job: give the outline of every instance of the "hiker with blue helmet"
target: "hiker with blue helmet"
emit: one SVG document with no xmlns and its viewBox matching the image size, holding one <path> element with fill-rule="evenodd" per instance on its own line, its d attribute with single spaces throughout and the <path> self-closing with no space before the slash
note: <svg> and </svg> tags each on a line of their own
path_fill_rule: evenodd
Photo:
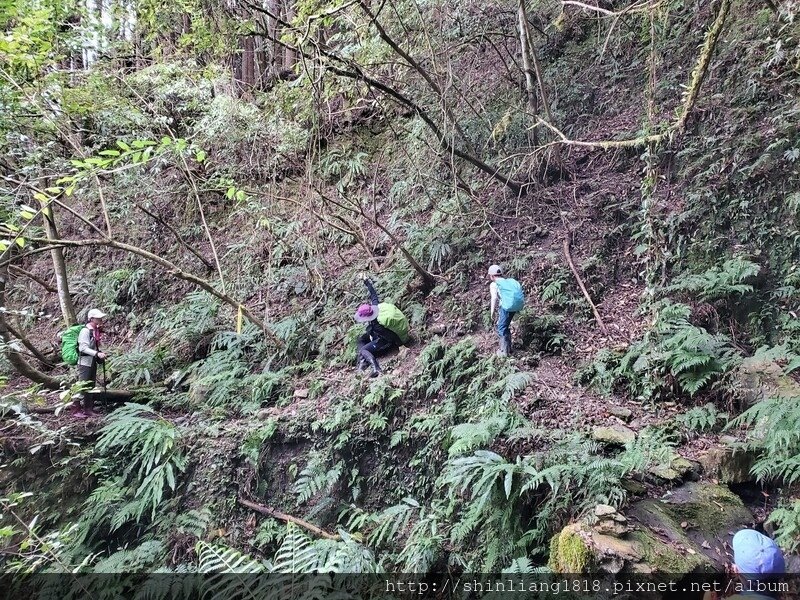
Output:
<svg viewBox="0 0 800 600">
<path fill-rule="evenodd" d="M 772 539 L 753 529 L 744 529 L 737 532 L 733 537 L 731 545 L 733 550 L 733 570 L 738 579 L 731 582 L 726 588 L 737 593 L 727 598 L 745 600 L 771 600 L 778 597 L 776 584 L 781 575 L 785 573 L 785 560 L 782 552 Z M 715 600 L 720 597 L 715 592 L 705 593 L 704 600 Z"/>
<path fill-rule="evenodd" d="M 376 357 L 405 344 L 408 340 L 408 321 L 401 311 L 391 303 L 381 302 L 371 281 L 362 273 L 360 277 L 367 288 L 370 298 L 370 303 L 360 305 L 354 316 L 355 321 L 366 323 L 366 331 L 358 339 L 358 371 L 365 370 L 369 365 L 372 369 L 371 378 L 380 375 L 380 368 Z"/>
<path fill-rule="evenodd" d="M 499 300 L 499 310 L 497 324 L 497 331 L 500 338 L 500 348 L 496 354 L 503 356 L 510 356 L 512 348 L 510 325 L 513 318 L 524 307 L 524 294 L 520 284 L 516 279 L 503 277 L 501 267 L 495 264 L 489 267 L 488 275 L 491 280 L 490 289 L 490 310 L 491 318 L 494 319 L 495 312 Z"/>
</svg>

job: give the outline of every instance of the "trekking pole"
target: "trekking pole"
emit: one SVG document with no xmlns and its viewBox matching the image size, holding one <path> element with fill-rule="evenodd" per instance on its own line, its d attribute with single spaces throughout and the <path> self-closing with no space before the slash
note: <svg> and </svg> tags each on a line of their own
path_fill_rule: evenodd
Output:
<svg viewBox="0 0 800 600">
<path fill-rule="evenodd" d="M 101 364 L 102 365 L 103 383 L 103 405 L 106 410 L 108 410 L 109 400 L 108 402 L 107 387 L 107 380 L 105 364 L 105 358 Z"/>
</svg>

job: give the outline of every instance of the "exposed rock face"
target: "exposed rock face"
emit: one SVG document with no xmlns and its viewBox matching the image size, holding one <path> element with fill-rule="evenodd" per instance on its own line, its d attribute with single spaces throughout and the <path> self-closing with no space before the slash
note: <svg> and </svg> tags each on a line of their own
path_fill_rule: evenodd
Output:
<svg viewBox="0 0 800 600">
<path fill-rule="evenodd" d="M 753 452 L 733 448 L 729 445 L 721 444 L 710 447 L 697 457 L 702 467 L 705 476 L 713 478 L 724 484 L 735 484 L 753 481 L 754 477 L 750 474 L 750 470 L 757 457 Z"/>
<path fill-rule="evenodd" d="M 783 368 L 773 361 L 752 357 L 744 359 L 734 374 L 735 380 L 734 388 L 738 390 L 739 397 L 746 407 L 751 406 L 758 402 L 768 398 L 783 397 L 800 397 L 800 384 L 784 374 Z"/>
<path fill-rule="evenodd" d="M 568 526 L 551 540 L 549 568 L 560 573 L 610 572 L 669 573 L 708 572 L 721 570 L 728 559 L 727 552 L 733 532 L 752 524 L 753 516 L 737 497 L 724 486 L 690 482 L 658 499 L 641 500 L 630 507 L 627 518 L 610 507 L 599 505 L 586 519 Z"/>
<path fill-rule="evenodd" d="M 682 457 L 674 452 L 665 463 L 653 466 L 649 469 L 649 473 L 661 479 L 672 482 L 679 482 L 684 479 L 697 479 L 701 469 L 701 465 Z"/>
<path fill-rule="evenodd" d="M 614 425 L 607 427 L 595 427 L 592 436 L 597 441 L 609 444 L 623 446 L 630 442 L 634 441 L 636 437 L 636 433 L 631 429 L 622 425 Z"/>
</svg>

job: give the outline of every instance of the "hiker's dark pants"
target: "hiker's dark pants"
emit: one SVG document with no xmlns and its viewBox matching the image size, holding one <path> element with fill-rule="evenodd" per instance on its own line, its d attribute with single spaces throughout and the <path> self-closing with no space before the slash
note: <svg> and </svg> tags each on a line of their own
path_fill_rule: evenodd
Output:
<svg viewBox="0 0 800 600">
<path fill-rule="evenodd" d="M 511 334 L 510 325 L 513 318 L 516 314 L 516 312 L 509 312 L 501 307 L 499 311 L 499 315 L 497 325 L 497 331 L 499 336 L 507 346 L 507 351 L 511 351 Z"/>
<path fill-rule="evenodd" d="M 372 341 L 370 334 L 364 333 L 358 338 L 357 353 L 359 360 L 365 359 L 372 367 L 376 357 L 379 356 L 396 347 L 396 344 L 388 340 L 378 337 Z"/>
<path fill-rule="evenodd" d="M 78 365 L 78 382 L 89 382 L 90 385 L 85 386 L 87 390 L 95 388 L 96 383 L 97 369 L 98 360 L 92 360 L 92 366 Z M 89 395 L 84 395 L 84 392 L 80 392 L 76 395 L 76 399 L 82 401 L 83 407 L 89 410 L 93 409 L 93 401 Z"/>
</svg>

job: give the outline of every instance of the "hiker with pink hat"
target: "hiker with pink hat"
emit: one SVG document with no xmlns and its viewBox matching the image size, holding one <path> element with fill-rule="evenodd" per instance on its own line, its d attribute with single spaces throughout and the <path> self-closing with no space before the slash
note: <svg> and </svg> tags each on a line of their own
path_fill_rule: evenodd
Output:
<svg viewBox="0 0 800 600">
<path fill-rule="evenodd" d="M 370 366 L 372 369 L 371 378 L 380 375 L 380 368 L 376 357 L 405 344 L 408 340 L 408 322 L 405 316 L 397 307 L 390 303 L 380 302 L 378 295 L 371 281 L 362 272 L 360 276 L 368 290 L 370 297 L 370 303 L 360 305 L 354 315 L 354 319 L 358 322 L 366 323 L 366 331 L 358 339 L 358 370 L 361 371 Z"/>
</svg>

